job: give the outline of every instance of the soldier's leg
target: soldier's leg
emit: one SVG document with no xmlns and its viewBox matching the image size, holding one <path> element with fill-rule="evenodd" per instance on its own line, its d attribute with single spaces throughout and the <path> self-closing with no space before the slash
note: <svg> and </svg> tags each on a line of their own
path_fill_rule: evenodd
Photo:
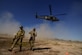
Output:
<svg viewBox="0 0 82 55">
<path fill-rule="evenodd" d="M 33 40 L 32 44 L 34 45 L 32 45 L 34 48 L 35 39 L 34 37 Z"/>
<path fill-rule="evenodd" d="M 22 42 L 23 38 L 20 38 L 20 51 L 22 51 Z"/>
<path fill-rule="evenodd" d="M 32 36 L 29 41 L 30 46 L 30 50 L 33 50 L 34 42 L 34 40 Z"/>
<path fill-rule="evenodd" d="M 34 46 L 35 38 L 33 38 L 32 41 L 32 49 Z"/>
<path fill-rule="evenodd" d="M 30 37 L 29 42 L 30 46 L 30 50 L 32 50 L 32 37 Z"/>
<path fill-rule="evenodd" d="M 33 40 L 31 40 L 30 43 L 30 50 L 33 50 L 34 44 Z"/>
<path fill-rule="evenodd" d="M 12 43 L 13 44 L 16 38 L 17 37 L 14 37 Z"/>
<path fill-rule="evenodd" d="M 33 38 L 32 43 L 32 49 L 34 52 L 33 46 L 34 48 L 35 38 Z"/>
<path fill-rule="evenodd" d="M 14 47 L 19 40 L 19 38 L 18 38 L 16 39 L 15 39 L 10 49 L 8 50 L 11 51 L 12 51 Z"/>
<path fill-rule="evenodd" d="M 34 40 L 32 40 L 32 49 L 33 51 L 34 44 Z"/>
</svg>

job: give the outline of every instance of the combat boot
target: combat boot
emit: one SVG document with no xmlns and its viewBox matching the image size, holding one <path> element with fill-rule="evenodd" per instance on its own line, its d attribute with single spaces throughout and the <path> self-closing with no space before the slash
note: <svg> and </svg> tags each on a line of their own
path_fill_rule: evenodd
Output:
<svg viewBox="0 0 82 55">
<path fill-rule="evenodd" d="M 12 49 L 8 49 L 8 51 L 12 52 Z"/>
</svg>

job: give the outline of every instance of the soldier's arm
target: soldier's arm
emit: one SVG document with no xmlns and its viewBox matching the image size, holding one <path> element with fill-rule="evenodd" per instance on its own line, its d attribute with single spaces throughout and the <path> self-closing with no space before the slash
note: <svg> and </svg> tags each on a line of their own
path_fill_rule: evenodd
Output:
<svg viewBox="0 0 82 55">
<path fill-rule="evenodd" d="M 24 38 L 25 36 L 25 30 L 24 32 Z"/>
<path fill-rule="evenodd" d="M 22 36 L 26 35 L 25 34 L 25 31 L 23 29 Z"/>
</svg>

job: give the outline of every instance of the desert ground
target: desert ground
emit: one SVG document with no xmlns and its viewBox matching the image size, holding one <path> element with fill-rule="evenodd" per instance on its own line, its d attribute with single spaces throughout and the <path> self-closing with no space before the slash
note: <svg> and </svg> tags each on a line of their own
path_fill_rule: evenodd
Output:
<svg viewBox="0 0 82 55">
<path fill-rule="evenodd" d="M 8 49 L 10 48 L 11 44 L 13 38 L 6 37 L 8 36 L 6 35 L 0 35 L 0 55 L 82 55 L 82 42 L 78 41 L 65 40 L 55 39 L 43 39 L 45 38 L 41 39 L 36 39 L 34 49 L 34 51 L 29 50 L 29 46 L 30 48 L 28 41 L 28 39 L 24 39 L 23 42 L 23 47 L 21 52 L 19 52 L 19 45 L 16 45 L 12 52 L 9 52 Z"/>
</svg>

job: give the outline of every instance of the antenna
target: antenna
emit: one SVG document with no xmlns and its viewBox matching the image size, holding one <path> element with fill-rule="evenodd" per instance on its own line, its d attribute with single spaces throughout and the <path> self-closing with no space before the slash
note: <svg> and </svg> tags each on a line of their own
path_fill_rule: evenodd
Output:
<svg viewBox="0 0 82 55">
<path fill-rule="evenodd" d="M 49 5 L 50 15 L 52 15 L 51 5 Z"/>
</svg>

